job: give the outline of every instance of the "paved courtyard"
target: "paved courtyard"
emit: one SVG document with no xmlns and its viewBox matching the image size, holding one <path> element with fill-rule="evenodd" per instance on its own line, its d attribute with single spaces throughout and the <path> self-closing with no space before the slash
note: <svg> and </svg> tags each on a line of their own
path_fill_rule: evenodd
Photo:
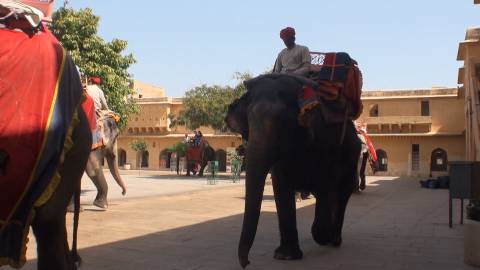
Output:
<svg viewBox="0 0 480 270">
<path fill-rule="evenodd" d="M 122 198 L 119 189 L 111 183 L 110 188 L 110 208 L 106 211 L 101 211 L 89 205 L 95 194 L 94 189 L 88 179 L 84 179 L 82 201 L 85 211 L 81 213 L 79 235 L 80 254 L 84 262 L 81 269 L 92 270 L 102 269 L 129 270 L 133 269 L 200 270 L 210 270 L 241 269 L 235 254 L 241 227 L 244 202 L 244 182 L 234 184 L 224 179 L 217 185 L 207 185 L 205 179 L 179 177 L 156 172 L 123 172 L 124 176 L 129 188 L 127 196 Z M 315 198 L 299 202 L 297 212 L 300 243 L 305 258 L 300 261 L 277 261 L 272 258 L 273 251 L 279 243 L 278 228 L 271 186 L 266 186 L 258 232 L 250 257 L 251 264 L 246 269 L 353 269 L 357 270 L 366 269 L 433 269 L 437 270 L 476 269 L 463 264 L 463 226 L 459 225 L 459 202 L 454 203 L 454 229 L 448 228 L 448 194 L 446 190 L 419 189 L 418 179 L 387 177 L 368 177 L 368 186 L 366 192 L 352 195 L 346 215 L 342 247 L 338 249 L 318 246 L 312 239 L 309 231 L 313 216 Z M 35 269 L 35 242 L 32 236 L 26 253 L 29 261 L 24 269 Z M 70 232 L 72 215 L 67 216 Z"/>
</svg>

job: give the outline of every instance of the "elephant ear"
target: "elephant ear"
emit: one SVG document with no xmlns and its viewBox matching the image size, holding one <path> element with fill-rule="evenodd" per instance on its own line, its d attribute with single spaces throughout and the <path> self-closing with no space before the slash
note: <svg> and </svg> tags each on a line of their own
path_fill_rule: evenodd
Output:
<svg viewBox="0 0 480 270">
<path fill-rule="evenodd" d="M 233 101 L 228 107 L 226 119 L 227 127 L 232 131 L 241 134 L 243 139 L 248 140 L 248 111 L 247 111 L 249 104 L 249 98 L 250 94 L 247 92 L 239 98 Z"/>
</svg>

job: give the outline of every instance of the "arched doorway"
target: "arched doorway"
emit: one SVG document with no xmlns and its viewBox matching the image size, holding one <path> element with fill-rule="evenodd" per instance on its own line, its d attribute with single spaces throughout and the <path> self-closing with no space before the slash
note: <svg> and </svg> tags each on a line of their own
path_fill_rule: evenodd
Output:
<svg viewBox="0 0 480 270">
<path fill-rule="evenodd" d="M 441 148 L 437 148 L 432 151 L 431 155 L 431 159 L 430 166 L 431 164 L 430 170 L 433 171 L 447 171 L 447 165 L 448 161 L 447 152 Z"/>
<path fill-rule="evenodd" d="M 167 149 L 165 149 L 161 151 L 159 157 L 160 168 L 167 168 L 167 169 L 171 167 L 170 165 L 171 163 L 171 159 L 172 153 Z"/>
<path fill-rule="evenodd" d="M 378 171 L 387 171 L 388 167 L 388 159 L 387 154 L 384 150 L 380 149 L 377 149 L 376 152 L 378 160 Z"/>
<path fill-rule="evenodd" d="M 119 148 L 117 152 L 118 160 L 118 165 L 120 166 L 124 166 L 126 163 L 126 151 L 124 149 L 120 148 Z"/>
<path fill-rule="evenodd" d="M 215 158 L 219 163 L 219 171 L 225 172 L 226 170 L 226 165 L 227 155 L 225 150 L 221 149 L 215 152 Z"/>
<path fill-rule="evenodd" d="M 147 151 L 143 151 L 141 155 L 141 168 L 148 168 L 149 166 L 149 152 Z"/>
</svg>

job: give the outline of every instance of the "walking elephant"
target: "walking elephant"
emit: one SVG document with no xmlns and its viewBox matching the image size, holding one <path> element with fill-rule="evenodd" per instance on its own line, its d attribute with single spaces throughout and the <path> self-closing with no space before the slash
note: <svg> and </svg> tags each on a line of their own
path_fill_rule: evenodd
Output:
<svg viewBox="0 0 480 270">
<path fill-rule="evenodd" d="M 209 161 L 215 160 L 215 151 L 208 143 L 205 139 L 202 139 L 199 146 L 194 146 L 193 143 L 189 143 L 187 148 L 186 155 L 187 168 L 187 172 L 186 176 L 190 176 L 191 172 L 194 176 L 198 172 L 199 177 L 203 177 L 204 170 L 207 165 Z M 200 167 L 198 170 L 198 165 Z"/>
<path fill-rule="evenodd" d="M 301 259 L 303 254 L 299 246 L 296 220 L 295 191 L 309 191 L 316 197 L 315 216 L 311 231 L 314 240 L 321 245 L 340 246 L 342 241 L 342 227 L 347 203 L 352 192 L 356 175 L 357 162 L 360 152 L 360 144 L 353 122 L 347 119 L 340 121 L 332 121 L 324 110 L 339 104 L 331 104 L 324 100 L 318 100 L 321 104 L 301 114 L 298 98 L 305 85 L 316 88 L 316 83 L 307 79 L 289 75 L 272 74 L 260 76 L 244 83 L 248 92 L 235 101 L 229 106 L 226 119 L 227 126 L 233 131 L 241 134 L 248 142 L 246 153 L 246 181 L 245 210 L 238 251 L 240 266 L 245 267 L 249 264 L 248 257 L 256 233 L 261 207 L 265 181 L 268 171 L 272 171 L 272 181 L 280 231 L 280 245 L 274 252 L 274 259 L 287 260 Z M 302 125 L 298 120 L 302 116 Z"/>
<path fill-rule="evenodd" d="M 2 110 L 0 117 L 0 190 L 0 265 L 10 265 L 16 268 L 22 267 L 26 260 L 25 254 L 30 225 L 36 238 L 39 270 L 74 270 L 79 259 L 76 247 L 79 205 L 80 182 L 90 152 L 92 137 L 85 114 L 80 107 L 82 96 L 82 88 L 78 72 L 72 59 L 44 24 L 37 26 L 24 18 L 30 15 L 31 9 L 17 4 L 9 9 L 10 3 L 5 2 L 0 5 L 0 25 L 8 23 L 9 27 L 0 27 L 0 72 L 2 76 L 0 87 L 0 106 Z M 65 217 L 68 204 L 74 193 L 77 204 L 75 208 L 72 251 L 69 250 Z"/>
<path fill-rule="evenodd" d="M 106 209 L 108 206 L 107 198 L 108 190 L 108 186 L 103 170 L 102 161 L 106 158 L 110 172 L 117 183 L 122 189 L 122 194 L 126 195 L 126 186 L 122 178 L 119 173 L 117 158 L 117 141 L 119 133 L 119 130 L 115 120 L 106 110 L 99 119 L 103 127 L 104 137 L 105 138 L 104 145 L 97 148 L 91 151 L 86 168 L 86 172 L 89 177 L 97 188 L 97 194 L 93 204 L 98 207 Z"/>
</svg>

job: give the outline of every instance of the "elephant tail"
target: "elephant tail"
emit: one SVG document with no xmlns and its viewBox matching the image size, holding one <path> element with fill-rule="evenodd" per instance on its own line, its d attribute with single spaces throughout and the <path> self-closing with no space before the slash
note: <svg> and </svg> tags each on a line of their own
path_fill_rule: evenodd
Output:
<svg viewBox="0 0 480 270">
<path fill-rule="evenodd" d="M 78 229 L 79 222 L 80 206 L 80 204 L 81 182 L 79 180 L 77 187 L 75 188 L 74 195 L 74 217 L 73 232 L 72 251 L 72 256 L 74 263 L 78 265 L 79 267 L 82 263 L 82 258 L 79 256 L 77 247 Z"/>
</svg>

